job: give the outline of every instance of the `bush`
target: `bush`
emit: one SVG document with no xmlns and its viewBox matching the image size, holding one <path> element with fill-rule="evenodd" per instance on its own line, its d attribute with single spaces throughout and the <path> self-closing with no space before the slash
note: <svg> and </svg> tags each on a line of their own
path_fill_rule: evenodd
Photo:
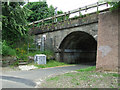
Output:
<svg viewBox="0 0 120 90">
<path fill-rule="evenodd" d="M 6 41 L 4 40 L 2 43 L 2 55 L 5 56 L 16 56 L 16 51 L 7 45 Z"/>
<path fill-rule="evenodd" d="M 26 55 L 29 56 L 35 56 L 37 54 L 45 54 L 47 57 L 47 61 L 52 60 L 50 59 L 54 59 L 53 55 L 54 57 L 53 52 L 49 51 L 33 51 L 35 52 L 30 52 Z"/>
<path fill-rule="evenodd" d="M 2 55 L 2 42 L 0 40 L 0 55 Z"/>
</svg>

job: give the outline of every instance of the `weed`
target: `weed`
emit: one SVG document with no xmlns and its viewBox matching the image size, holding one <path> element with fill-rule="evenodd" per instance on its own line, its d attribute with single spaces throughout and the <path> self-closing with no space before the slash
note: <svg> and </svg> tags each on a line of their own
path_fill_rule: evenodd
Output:
<svg viewBox="0 0 120 90">
<path fill-rule="evenodd" d="M 66 85 L 67 85 L 73 88 L 74 87 L 78 87 L 76 88 L 80 87 L 82 88 L 88 86 L 93 88 L 93 90 L 97 90 L 99 89 L 95 87 L 101 87 L 102 84 L 106 86 L 108 85 L 109 88 L 113 88 L 116 87 L 117 84 L 116 79 L 118 78 L 112 78 L 110 77 L 115 77 L 119 76 L 117 74 L 107 73 L 96 72 L 94 71 L 95 69 L 95 67 L 88 67 L 88 68 L 77 70 L 78 71 L 77 73 L 73 73 L 72 71 L 72 73 L 68 73 L 64 74 L 54 77 L 48 79 L 50 82 L 45 83 L 47 84 L 45 85 L 49 85 L 49 83 L 51 83 L 50 84 L 50 86 L 53 81 L 54 83 L 53 88 L 55 85 L 55 87 L 59 86 L 58 87 L 60 86 L 60 82 L 62 82 L 63 86 L 62 84 L 62 87 L 66 87 Z M 108 79 L 109 81 L 110 82 L 112 81 L 113 83 L 106 83 L 107 81 Z M 98 83 L 101 83 L 100 86 Z M 91 72 L 92 71 L 93 71 L 95 72 Z M 107 76 L 108 78 L 105 77 Z M 96 82 L 97 84 L 95 85 Z M 58 81 L 59 79 L 59 83 Z M 112 79 L 109 79 L 110 78 Z M 119 84 L 120 86 L 120 83 Z M 83 85 L 80 85 L 81 84 Z M 103 87 L 104 89 L 104 86 Z"/>
<path fill-rule="evenodd" d="M 103 76 L 111 76 L 111 75 L 115 77 L 120 77 L 120 74 L 114 73 L 105 73 L 107 74 L 103 74 Z"/>
<path fill-rule="evenodd" d="M 56 77 L 53 77 L 46 80 L 49 81 L 54 81 L 52 80 L 57 81 L 60 79 L 57 75 Z"/>
<path fill-rule="evenodd" d="M 70 73 L 67 73 L 63 75 L 67 76 L 74 77 L 74 75 Z"/>
<path fill-rule="evenodd" d="M 120 77 L 120 74 L 117 74 L 113 73 L 112 75 L 115 77 Z"/>
<path fill-rule="evenodd" d="M 78 83 L 77 81 L 76 85 L 80 85 L 79 81 Z"/>
<path fill-rule="evenodd" d="M 35 64 L 35 66 L 37 66 L 39 68 L 43 68 L 52 67 L 65 65 L 70 65 L 65 63 L 64 63 L 53 60 L 51 60 L 46 63 L 48 64 L 40 65 Z"/>
<path fill-rule="evenodd" d="M 80 78 L 80 80 L 88 80 L 88 77 L 86 76 L 82 76 L 84 77 Z"/>
<path fill-rule="evenodd" d="M 91 71 L 95 71 L 97 69 L 95 68 L 97 67 L 93 66 L 91 67 L 90 67 L 82 69 L 76 70 L 80 72 Z"/>
<path fill-rule="evenodd" d="M 16 56 L 16 54 L 15 50 L 8 46 L 5 40 L 4 40 L 2 44 L 2 55 L 5 56 Z"/>
</svg>

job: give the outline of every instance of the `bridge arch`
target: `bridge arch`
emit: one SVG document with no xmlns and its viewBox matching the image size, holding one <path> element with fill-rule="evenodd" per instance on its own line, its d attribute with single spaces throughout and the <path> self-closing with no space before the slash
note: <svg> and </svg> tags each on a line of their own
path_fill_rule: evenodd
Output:
<svg viewBox="0 0 120 90">
<path fill-rule="evenodd" d="M 95 64 L 96 60 L 97 44 L 97 42 L 93 36 L 88 33 L 87 33 L 83 31 L 75 31 L 73 32 L 72 32 L 65 37 L 61 42 L 59 47 L 60 51 L 59 55 L 60 59 L 59 60 L 63 62 L 70 63 L 79 63 L 94 62 Z"/>
</svg>

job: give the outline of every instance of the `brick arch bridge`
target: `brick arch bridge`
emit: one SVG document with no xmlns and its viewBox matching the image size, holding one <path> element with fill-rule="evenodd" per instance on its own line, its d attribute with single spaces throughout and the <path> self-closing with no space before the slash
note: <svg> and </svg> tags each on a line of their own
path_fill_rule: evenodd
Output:
<svg viewBox="0 0 120 90">
<path fill-rule="evenodd" d="M 46 50 L 50 50 L 54 52 L 55 52 L 55 56 L 56 60 L 61 61 L 68 63 L 80 63 L 84 61 L 86 62 L 89 61 L 96 61 L 97 44 L 97 40 L 98 24 L 98 16 L 99 15 L 95 14 L 88 17 L 83 18 L 85 19 L 81 19 L 84 21 L 80 21 L 80 19 L 77 19 L 69 21 L 69 25 L 68 27 L 68 22 L 61 22 L 63 23 L 58 25 L 60 26 L 53 30 L 47 30 L 42 32 L 38 32 L 40 31 L 38 28 L 38 31 L 34 32 L 36 36 L 36 39 L 39 39 L 45 36 L 45 39 L 43 47 Z"/>
<path fill-rule="evenodd" d="M 79 64 L 77 63 L 94 62 L 95 64 L 96 60 L 97 44 L 97 42 L 93 36 L 88 33 L 81 31 L 76 31 L 72 32 L 65 37 L 60 43 L 59 50 L 61 51 L 56 52 L 56 56 L 57 60 L 62 61 L 68 63 L 75 63 Z"/>
<path fill-rule="evenodd" d="M 96 63 L 96 67 L 97 69 L 106 70 L 110 70 L 117 71 L 118 69 L 118 47 L 119 47 L 118 43 L 118 39 L 119 33 L 118 35 L 119 27 L 118 21 L 120 21 L 120 19 L 118 18 L 120 15 L 119 10 L 115 10 L 117 11 L 101 13 L 99 15 L 97 14 L 92 14 L 83 18 L 79 18 L 70 20 L 65 20 L 64 22 L 54 23 L 50 26 L 43 26 L 39 28 L 34 28 L 31 33 L 35 35 L 36 40 L 40 40 L 41 38 L 41 46 L 42 50 L 50 50 L 54 52 L 56 60 L 61 61 L 63 61 L 69 63 L 79 63 L 91 61 L 90 62 Z"/>
</svg>

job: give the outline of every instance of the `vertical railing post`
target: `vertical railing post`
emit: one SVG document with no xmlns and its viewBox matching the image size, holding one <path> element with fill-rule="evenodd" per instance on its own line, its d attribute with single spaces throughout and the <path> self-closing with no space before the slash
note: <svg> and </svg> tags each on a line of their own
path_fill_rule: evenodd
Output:
<svg viewBox="0 0 120 90">
<path fill-rule="evenodd" d="M 85 12 L 87 12 L 87 6 L 85 6 Z"/>
<path fill-rule="evenodd" d="M 34 21 L 33 23 L 33 30 L 34 28 Z"/>
<path fill-rule="evenodd" d="M 70 11 L 68 11 L 68 16 L 70 16 Z M 69 21 L 69 18 L 68 19 Z"/>
<path fill-rule="evenodd" d="M 106 4 L 107 8 L 108 6 L 108 1 Z"/>
<path fill-rule="evenodd" d="M 81 8 L 79 8 L 79 16 L 81 16 Z"/>
<path fill-rule="evenodd" d="M 56 14 L 54 17 L 54 22 L 56 22 Z"/>
<path fill-rule="evenodd" d="M 44 25 L 44 18 L 42 21 L 42 25 Z"/>
<path fill-rule="evenodd" d="M 54 22 L 57 22 L 56 13 L 54 17 L 54 19 L 55 17 Z"/>
<path fill-rule="evenodd" d="M 64 22 L 66 19 L 66 13 L 65 11 Z"/>
<path fill-rule="evenodd" d="M 54 23 L 54 15 L 52 18 L 52 23 Z"/>
<path fill-rule="evenodd" d="M 42 21 L 42 31 L 44 28 L 43 29 L 44 24 L 44 18 Z"/>
<path fill-rule="evenodd" d="M 99 5 L 98 7 L 99 3 L 97 1 L 97 11 L 98 13 L 98 9 Z"/>
</svg>

